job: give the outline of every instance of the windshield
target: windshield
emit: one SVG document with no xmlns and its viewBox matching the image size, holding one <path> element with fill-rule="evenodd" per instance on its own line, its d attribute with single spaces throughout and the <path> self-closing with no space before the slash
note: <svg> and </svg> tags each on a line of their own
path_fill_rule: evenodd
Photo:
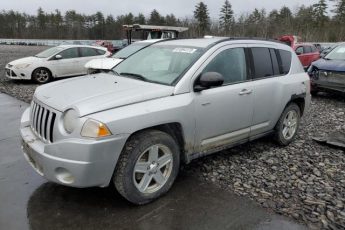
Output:
<svg viewBox="0 0 345 230">
<path fill-rule="evenodd" d="M 139 43 L 137 44 L 132 44 L 122 49 L 113 55 L 111 56 L 114 58 L 125 59 L 136 52 L 145 47 L 149 45 L 149 43 Z"/>
<path fill-rule="evenodd" d="M 114 72 L 126 77 L 130 77 L 145 81 L 158 83 L 168 85 L 173 85 L 179 78 L 182 73 L 199 58 L 203 50 L 195 47 L 189 47 L 154 45 L 156 46 L 151 46 L 144 49 L 131 56 L 113 69 Z"/>
<path fill-rule="evenodd" d="M 334 60 L 345 60 L 345 45 L 340 45 L 342 46 L 339 46 L 333 49 L 330 53 L 325 56 L 325 59 Z"/>
<path fill-rule="evenodd" d="M 63 50 L 65 48 L 59 47 L 55 47 L 48 49 L 36 55 L 35 56 L 35 57 L 42 58 L 47 58 Z"/>
</svg>

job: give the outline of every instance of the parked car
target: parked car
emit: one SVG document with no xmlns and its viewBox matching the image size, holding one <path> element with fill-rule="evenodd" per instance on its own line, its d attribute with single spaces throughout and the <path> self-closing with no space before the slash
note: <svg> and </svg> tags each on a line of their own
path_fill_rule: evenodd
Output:
<svg viewBox="0 0 345 230">
<path fill-rule="evenodd" d="M 324 47 L 321 52 L 320 55 L 321 58 L 324 57 L 331 51 L 340 44 L 338 43 L 334 43 L 329 45 Z"/>
<path fill-rule="evenodd" d="M 114 47 L 114 46 L 112 42 L 109 41 L 99 40 L 95 42 L 95 45 L 101 46 L 106 48 L 109 52 L 113 53 L 118 50 Z"/>
<path fill-rule="evenodd" d="M 89 74 L 103 72 L 108 72 L 112 69 L 118 64 L 133 54 L 146 47 L 156 42 L 161 41 L 161 39 L 152 39 L 150 40 L 146 40 L 133 43 L 130 45 L 122 49 L 108 58 L 104 58 L 91 60 L 85 64 L 85 68 L 86 68 Z"/>
<path fill-rule="evenodd" d="M 77 187 L 107 186 L 113 183 L 119 192 L 129 201 L 136 204 L 145 204 L 165 194 L 171 187 L 178 173 L 181 162 L 188 163 L 197 158 L 271 134 L 282 145 L 287 145 L 293 141 L 298 131 L 301 116 L 306 113 L 310 102 L 309 79 L 293 50 L 288 46 L 275 42 L 240 39 L 208 38 L 204 39 L 170 40 L 159 42 L 139 51 L 116 66 L 112 74 L 100 73 L 96 78 L 92 75 L 51 83 L 37 88 L 31 106 L 22 115 L 20 132 L 23 140 L 24 155 L 34 169 L 50 181 L 68 186 Z"/>
<path fill-rule="evenodd" d="M 277 39 L 292 47 L 298 56 L 302 64 L 305 69 L 309 69 L 308 68 L 312 62 L 318 60 L 320 57 L 320 53 L 318 49 L 312 44 L 306 43 L 302 43 L 300 42 L 300 38 L 296 36 L 286 35 L 279 38 Z"/>
<path fill-rule="evenodd" d="M 317 94 L 317 92 L 322 91 L 330 91 L 341 92 L 345 93 L 345 43 L 341 43 L 324 57 L 313 63 L 308 70 L 308 72 L 311 78 L 312 92 L 313 94 Z"/>
<path fill-rule="evenodd" d="M 10 62 L 5 66 L 6 76 L 11 79 L 29 80 L 33 80 L 40 84 L 46 83 L 54 78 L 75 76 L 88 74 L 84 66 L 89 61 L 96 58 L 103 58 L 112 54 L 105 49 L 107 48 L 79 45 L 62 45 L 56 47 L 50 48 L 34 56 L 20 59 Z"/>
</svg>

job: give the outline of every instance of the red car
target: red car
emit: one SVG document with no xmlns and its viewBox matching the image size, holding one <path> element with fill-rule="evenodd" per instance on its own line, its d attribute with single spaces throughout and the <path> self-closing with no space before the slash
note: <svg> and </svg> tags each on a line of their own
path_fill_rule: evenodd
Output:
<svg viewBox="0 0 345 230">
<path fill-rule="evenodd" d="M 290 35 L 286 35 L 279 38 L 278 40 L 283 42 L 290 46 L 294 49 L 300 60 L 304 68 L 307 69 L 311 64 L 313 62 L 319 59 L 320 59 L 320 53 L 318 49 L 312 44 L 306 43 L 300 43 L 299 41 L 299 37 Z"/>
</svg>

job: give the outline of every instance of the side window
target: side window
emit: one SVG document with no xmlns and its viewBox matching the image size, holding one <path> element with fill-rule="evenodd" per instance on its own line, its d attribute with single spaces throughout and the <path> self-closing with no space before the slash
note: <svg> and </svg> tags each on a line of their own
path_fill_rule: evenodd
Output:
<svg viewBox="0 0 345 230">
<path fill-rule="evenodd" d="M 274 75 L 271 58 L 270 50 L 267 48 L 251 48 L 253 57 L 253 61 L 254 65 L 255 73 L 254 79 L 266 78 Z"/>
<path fill-rule="evenodd" d="M 238 82 L 242 82 L 247 79 L 247 75 L 246 60 L 244 48 L 234 48 L 225 50 L 220 53 L 207 65 L 203 71 L 203 73 L 210 72 L 217 72 L 223 75 L 224 79 L 224 85 Z"/>
<path fill-rule="evenodd" d="M 291 59 L 292 57 L 291 52 L 284 50 L 277 50 L 278 63 L 279 63 L 280 74 L 285 75 L 289 73 L 290 72 L 291 64 Z"/>
<path fill-rule="evenodd" d="M 313 53 L 318 52 L 319 51 L 317 47 L 313 46 L 311 46 L 311 49 Z"/>
<path fill-rule="evenodd" d="M 272 63 L 274 74 L 275 75 L 280 75 L 279 66 L 278 62 L 277 55 L 274 49 L 270 49 L 270 51 Z"/>
<path fill-rule="evenodd" d="M 87 57 L 100 55 L 98 54 L 96 49 L 86 47 L 82 47 L 81 49 L 80 47 L 81 57 Z"/>
<path fill-rule="evenodd" d="M 311 53 L 312 51 L 312 50 L 311 46 L 304 46 L 304 53 Z"/>
<path fill-rule="evenodd" d="M 98 55 L 103 55 L 107 52 L 106 51 L 98 49 L 95 49 L 95 51 L 96 51 Z"/>
<path fill-rule="evenodd" d="M 78 48 L 69 48 L 71 49 L 67 49 L 59 53 L 59 55 L 61 55 L 63 59 L 68 59 L 75 58 L 79 57 L 78 50 Z"/>
<path fill-rule="evenodd" d="M 294 51 L 298 54 L 303 54 L 304 52 L 304 50 L 302 46 L 299 47 Z"/>
</svg>

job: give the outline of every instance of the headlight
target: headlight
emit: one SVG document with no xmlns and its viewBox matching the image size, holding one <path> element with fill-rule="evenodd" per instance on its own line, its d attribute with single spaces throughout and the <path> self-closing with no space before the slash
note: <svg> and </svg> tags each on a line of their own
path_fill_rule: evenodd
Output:
<svg viewBox="0 0 345 230">
<path fill-rule="evenodd" d="M 81 136 L 85 137 L 89 137 L 93 138 L 110 136 L 111 134 L 111 133 L 105 124 L 102 123 L 98 121 L 90 119 L 88 119 L 84 124 L 81 132 Z"/>
<path fill-rule="evenodd" d="M 64 129 L 65 129 L 67 133 L 72 133 L 76 127 L 76 126 L 78 123 L 78 118 L 79 120 L 78 113 L 73 109 L 68 109 L 64 114 L 63 119 L 63 123 Z"/>
<path fill-rule="evenodd" d="M 23 69 L 28 67 L 32 64 L 20 64 L 13 66 L 17 69 Z"/>
</svg>

